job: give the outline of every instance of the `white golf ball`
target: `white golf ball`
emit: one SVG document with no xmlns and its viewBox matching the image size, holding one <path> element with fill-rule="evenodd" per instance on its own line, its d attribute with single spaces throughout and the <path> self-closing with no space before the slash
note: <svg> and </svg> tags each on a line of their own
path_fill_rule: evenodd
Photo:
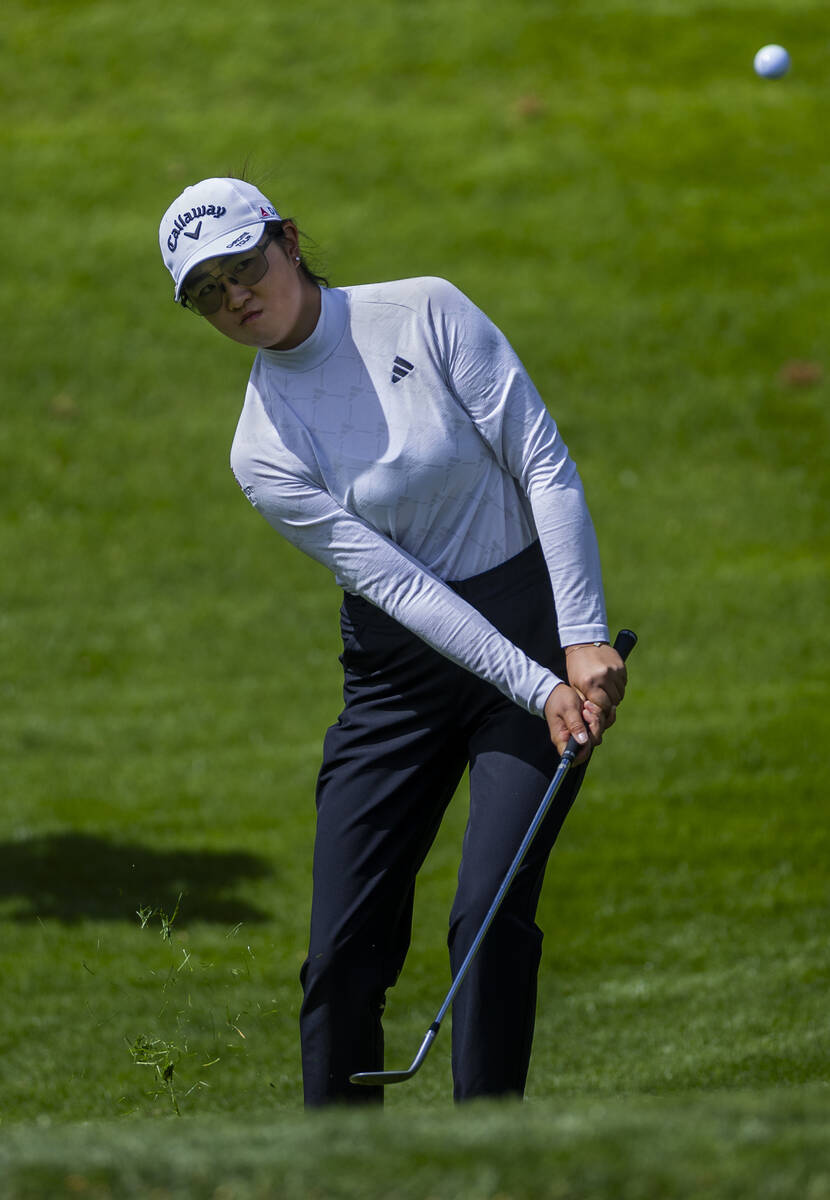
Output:
<svg viewBox="0 0 830 1200">
<path fill-rule="evenodd" d="M 756 54 L 754 60 L 754 70 L 760 77 L 776 79 L 785 75 L 790 67 L 790 56 L 785 48 L 776 44 L 770 44 L 761 48 Z"/>
</svg>

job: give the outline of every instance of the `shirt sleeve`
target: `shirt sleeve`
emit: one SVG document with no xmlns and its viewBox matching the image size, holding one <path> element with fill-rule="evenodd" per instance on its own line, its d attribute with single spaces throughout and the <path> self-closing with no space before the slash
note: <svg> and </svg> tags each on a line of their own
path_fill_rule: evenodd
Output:
<svg viewBox="0 0 830 1200">
<path fill-rule="evenodd" d="M 236 447 L 231 461 L 236 479 L 251 502 L 288 541 L 331 570 L 340 586 L 372 602 L 441 654 L 496 686 L 503 694 L 536 715 L 543 715 L 544 705 L 552 689 L 563 680 L 528 657 L 451 588 L 386 537 L 338 504 L 330 494 L 299 468 L 296 474 L 256 453 L 248 454 Z"/>
<path fill-rule="evenodd" d="M 503 334 L 468 298 L 450 284 L 440 281 L 430 304 L 430 320 L 438 352 L 444 362 L 449 386 L 502 466 L 515 477 L 528 498 L 550 576 L 556 606 L 559 636 L 563 645 L 609 640 L 597 540 L 578 473 L 555 423 L 519 359 Z"/>
</svg>

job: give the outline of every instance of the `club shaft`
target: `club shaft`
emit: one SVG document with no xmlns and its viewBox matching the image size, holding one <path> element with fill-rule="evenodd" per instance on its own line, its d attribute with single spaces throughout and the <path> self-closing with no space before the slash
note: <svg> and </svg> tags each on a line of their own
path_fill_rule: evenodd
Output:
<svg viewBox="0 0 830 1200">
<path fill-rule="evenodd" d="M 510 866 L 472 943 L 454 978 L 446 997 L 435 1018 L 434 1025 L 439 1025 L 449 1009 L 483 940 L 487 933 L 535 837 L 557 794 L 573 761 L 574 756 L 566 751 L 563 755 L 557 770 Z"/>
<path fill-rule="evenodd" d="M 479 929 L 465 957 L 454 978 L 446 997 L 437 1014 L 432 1027 L 437 1030 L 450 1007 L 460 986 L 510 887 L 573 762 L 581 748 L 575 738 L 571 737 L 549 786 Z M 621 630 L 613 646 L 625 660 L 636 643 L 636 636 L 630 630 Z"/>
</svg>

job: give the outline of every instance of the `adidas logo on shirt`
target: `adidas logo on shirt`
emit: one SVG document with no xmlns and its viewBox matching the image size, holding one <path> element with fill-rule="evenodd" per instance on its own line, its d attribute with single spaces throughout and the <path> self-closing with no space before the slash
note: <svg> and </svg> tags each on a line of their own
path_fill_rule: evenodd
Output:
<svg viewBox="0 0 830 1200">
<path fill-rule="evenodd" d="M 393 384 L 398 382 L 405 377 L 414 369 L 414 365 L 400 356 L 396 356 L 393 365 L 391 380 Z"/>
</svg>

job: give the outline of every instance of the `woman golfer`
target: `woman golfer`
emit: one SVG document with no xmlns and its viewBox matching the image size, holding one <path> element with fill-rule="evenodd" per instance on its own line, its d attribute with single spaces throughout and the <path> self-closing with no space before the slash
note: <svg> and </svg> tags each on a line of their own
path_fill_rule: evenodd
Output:
<svg viewBox="0 0 830 1200">
<path fill-rule="evenodd" d="M 608 640 L 597 545 L 579 478 L 556 427 L 507 339 L 474 304 L 448 282 L 434 277 L 330 289 L 304 264 L 296 230 L 250 182 L 212 177 L 184 190 L 161 219 L 160 246 L 179 300 L 232 340 L 257 350 L 231 453 L 232 470 L 250 502 L 288 541 L 329 568 L 345 592 L 341 613 L 345 709 L 326 734 L 318 786 L 310 944 L 301 975 L 304 996 L 300 1018 L 306 1105 L 381 1100 L 382 1088 L 351 1085 L 350 1073 L 383 1069 L 382 1015 L 386 992 L 401 972 L 410 939 L 415 878 L 465 769 L 469 766 L 471 801 L 449 931 L 450 966 L 457 970 L 514 856 L 571 733 L 582 744 L 581 763 L 614 719 L 625 688 L 625 665 Z M 581 780 L 584 766 L 571 771 L 456 997 L 451 1038 L 455 1098 L 522 1094 L 530 1056 L 542 935 L 534 920 L 547 857 Z"/>
</svg>

